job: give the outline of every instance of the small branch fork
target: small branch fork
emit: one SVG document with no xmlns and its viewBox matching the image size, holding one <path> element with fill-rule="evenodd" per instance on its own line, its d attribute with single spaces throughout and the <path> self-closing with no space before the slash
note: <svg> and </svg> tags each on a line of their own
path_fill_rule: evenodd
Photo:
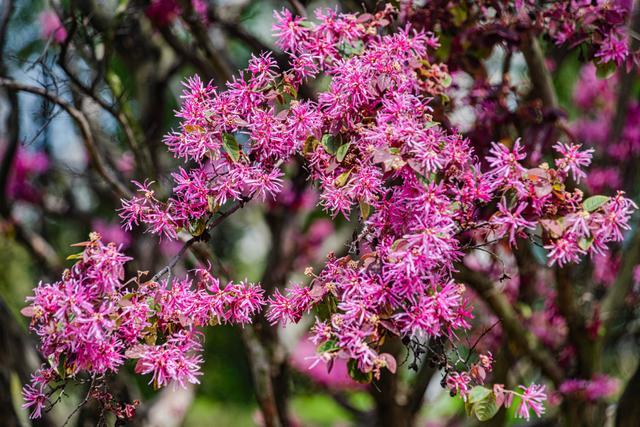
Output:
<svg viewBox="0 0 640 427">
<path fill-rule="evenodd" d="M 156 282 L 166 274 L 171 272 L 172 270 L 186 252 L 194 243 L 208 241 L 210 237 L 210 231 L 219 225 L 228 217 L 244 206 L 247 202 L 251 200 L 252 196 L 248 196 L 239 201 L 235 202 L 230 208 L 213 219 L 210 224 L 207 225 L 205 231 L 200 235 L 191 237 L 185 242 L 177 254 L 170 260 L 169 264 L 156 273 L 151 279 L 152 282 Z"/>
</svg>

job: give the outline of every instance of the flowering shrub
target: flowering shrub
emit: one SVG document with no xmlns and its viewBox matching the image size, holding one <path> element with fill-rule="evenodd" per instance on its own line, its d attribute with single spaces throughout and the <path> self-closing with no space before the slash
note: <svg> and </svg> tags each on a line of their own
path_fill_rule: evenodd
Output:
<svg viewBox="0 0 640 427">
<path fill-rule="evenodd" d="M 280 69 L 270 53 L 251 57 L 248 67 L 220 90 L 196 76 L 187 80 L 180 110 L 181 127 L 164 138 L 169 151 L 185 163 L 173 172 L 173 194 L 164 201 L 157 197 L 151 181 L 135 182 L 138 194 L 122 201 L 120 216 L 127 231 L 138 225 L 164 239 L 176 240 L 181 231 L 202 239 L 225 218 L 252 200 L 270 201 L 282 194 L 291 159 L 302 160 L 319 192 L 318 204 L 333 218 L 340 216 L 358 225 L 349 255 L 329 254 L 321 271 L 307 270 L 310 284 L 296 284 L 266 296 L 259 285 L 243 282 L 223 285 L 207 270 L 197 269 L 191 278 L 160 280 L 159 274 L 149 279 L 142 272 L 125 281 L 124 270 L 128 258 L 93 234 L 74 266 L 56 283 L 39 285 L 24 312 L 41 340 L 41 351 L 48 360 L 23 392 L 36 417 L 66 382 L 87 373 L 91 378 L 119 370 L 128 358 L 136 360 L 135 372 L 148 376 L 155 387 L 200 382 L 201 327 L 224 323 L 248 324 L 266 306 L 264 317 L 272 324 L 295 323 L 321 305 L 309 338 L 317 347 L 316 363 L 343 359 L 352 378 L 364 383 L 378 380 L 385 369 L 395 374 L 399 363 L 385 348 L 385 341 L 400 340 L 415 354 L 424 353 L 446 373 L 442 385 L 464 400 L 469 413 L 484 421 L 519 397 L 518 417 L 544 414 L 545 385 L 530 384 L 511 391 L 500 384 L 483 387 L 493 364 L 491 353 L 480 354 L 476 363 L 450 357 L 447 346 L 457 349 L 460 335 L 471 328 L 472 310 L 461 271 L 463 257 L 497 241 L 514 250 L 525 239 L 546 250 L 548 266 L 565 267 L 588 256 L 603 256 L 612 242 L 621 242 L 636 205 L 621 192 L 587 196 L 575 186 L 585 179 L 595 150 L 570 141 L 554 144 L 555 155 L 530 162 L 525 140 L 493 142 L 485 155 L 477 155 L 469 139 L 436 118 L 435 112 L 453 81 L 446 65 L 438 62 L 435 53 L 441 43 L 434 34 L 408 26 L 395 28 L 396 11 L 390 6 L 374 14 L 342 14 L 330 9 L 316 11 L 314 22 L 284 11 L 275 13 L 277 44 L 288 56 L 288 67 Z M 558 44 L 589 39 L 597 46 L 596 62 L 623 64 L 630 55 L 618 31 L 626 8 L 580 5 L 575 28 L 569 24 L 550 27 L 550 34 Z M 535 22 L 576 22 L 565 18 L 569 12 L 550 3 Z M 324 77 L 331 82 L 313 98 L 301 97 L 302 88 Z M 533 10 L 533 2 L 516 2 L 514 18 Z M 590 390 L 587 383 L 565 386 L 564 392 Z"/>
<path fill-rule="evenodd" d="M 41 338 L 40 350 L 48 361 L 33 375 L 32 383 L 23 390 L 27 406 L 32 408 L 32 415 L 37 417 L 55 393 L 63 393 L 67 382 L 82 373 L 90 374 L 92 378 L 116 371 L 129 359 L 137 360 L 135 368 L 136 373 L 151 375 L 150 383 L 157 387 L 165 386 L 172 381 L 184 386 L 186 382 L 197 383 L 202 361 L 200 327 L 225 323 L 245 324 L 265 304 L 262 289 L 254 284 L 244 283 L 221 285 L 208 271 L 201 269 L 194 272 L 196 284 L 189 278 L 160 281 L 154 280 L 142 282 L 140 276 L 124 281 L 125 264 L 132 259 L 124 256 L 114 244 L 104 244 L 97 234 L 93 234 L 90 241 L 82 243 L 83 252 L 73 257 L 79 259 L 72 268 L 64 272 L 60 281 L 37 286 L 34 296 L 28 298 L 29 305 L 21 313 L 31 318 L 30 328 Z"/>
</svg>

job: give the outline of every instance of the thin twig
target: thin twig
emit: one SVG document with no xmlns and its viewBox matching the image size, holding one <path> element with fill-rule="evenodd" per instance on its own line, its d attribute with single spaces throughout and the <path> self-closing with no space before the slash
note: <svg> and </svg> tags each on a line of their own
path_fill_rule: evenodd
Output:
<svg viewBox="0 0 640 427">
<path fill-rule="evenodd" d="M 464 362 L 466 366 L 472 354 L 476 347 L 479 343 L 496 325 L 500 323 L 500 322 L 501 321 L 497 320 L 479 336 L 469 350 L 468 354 Z"/>
<path fill-rule="evenodd" d="M 301 17 L 305 18 L 307 17 L 307 13 L 305 8 L 299 0 L 289 0 L 289 2 L 294 9 L 297 15 Z"/>
<path fill-rule="evenodd" d="M 191 246 L 197 242 L 206 240 L 210 237 L 209 232 L 223 222 L 228 217 L 246 204 L 253 196 L 248 196 L 239 201 L 235 202 L 230 208 L 213 219 L 210 224 L 208 224 L 202 234 L 193 237 L 187 240 L 176 255 L 170 260 L 169 264 L 156 273 L 151 279 L 152 283 L 158 280 L 166 274 L 172 271 L 173 268 Z"/>
<path fill-rule="evenodd" d="M 181 0 L 180 3 L 184 11 L 182 17 L 190 29 L 194 38 L 197 42 L 200 48 L 203 50 L 219 81 L 225 82 L 231 79 L 232 72 L 228 64 L 226 63 L 212 43 L 207 32 L 207 28 L 203 24 L 199 16 L 195 13 L 191 1 Z"/>
<path fill-rule="evenodd" d="M 151 282 L 155 282 L 171 271 L 182 257 L 186 251 L 192 245 L 196 242 L 202 240 L 202 235 L 190 238 L 187 242 L 185 242 L 179 251 L 170 261 L 168 265 L 163 268 L 158 272 L 151 278 Z"/>
<path fill-rule="evenodd" d="M 131 149 L 140 165 L 147 171 L 151 171 L 151 162 L 146 154 L 138 142 L 133 130 L 130 125 L 130 121 L 126 114 L 107 102 L 90 88 L 84 85 L 76 75 L 71 70 L 66 61 L 66 49 L 62 48 L 58 63 L 72 83 L 78 90 L 98 104 L 104 110 L 111 115 L 122 129 L 125 137 L 125 141 Z"/>
<path fill-rule="evenodd" d="M 63 424 L 62 427 L 66 427 L 67 425 L 75 414 L 87 403 L 91 395 L 94 386 L 95 380 L 95 376 L 93 376 L 90 384 L 89 389 L 85 397 L 81 403 L 75 408 L 67 418 Z"/>
</svg>

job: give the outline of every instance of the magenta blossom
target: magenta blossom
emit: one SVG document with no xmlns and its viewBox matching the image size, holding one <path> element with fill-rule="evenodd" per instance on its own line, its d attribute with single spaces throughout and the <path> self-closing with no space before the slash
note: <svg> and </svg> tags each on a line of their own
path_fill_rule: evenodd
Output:
<svg viewBox="0 0 640 427">
<path fill-rule="evenodd" d="M 41 29 L 41 38 L 46 41 L 51 39 L 54 42 L 59 44 L 64 42 L 67 37 L 67 31 L 61 22 L 59 17 L 55 11 L 51 10 L 46 10 L 40 13 L 39 18 Z"/>
</svg>

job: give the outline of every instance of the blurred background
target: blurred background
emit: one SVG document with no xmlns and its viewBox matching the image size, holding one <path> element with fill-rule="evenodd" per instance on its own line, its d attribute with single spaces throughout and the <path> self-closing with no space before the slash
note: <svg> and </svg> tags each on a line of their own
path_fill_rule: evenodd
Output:
<svg viewBox="0 0 640 427">
<path fill-rule="evenodd" d="M 196 73 L 220 87 L 247 63 L 251 55 L 274 49 L 276 61 L 285 66 L 287 58 L 275 48 L 271 32 L 274 9 L 336 7 L 343 11 L 379 10 L 381 2 L 370 1 L 158 0 L 1 0 L 0 75 L 12 79 L 15 90 L 0 89 L 0 315 L 0 425 L 30 425 L 21 407 L 20 389 L 39 362 L 35 338 L 27 332 L 28 321 L 18 312 L 39 280 L 53 280 L 70 262 L 65 258 L 78 250 L 69 245 L 86 239 L 90 231 L 99 231 L 104 240 L 119 243 L 134 260 L 132 268 L 156 272 L 178 252 L 182 244 L 159 239 L 136 228 L 130 234 L 122 230 L 116 213 L 122 197 L 105 184 L 104 171 L 126 185 L 131 180 L 154 179 L 161 197 L 169 195 L 175 161 L 161 140 L 178 123 L 175 114 L 185 78 Z M 613 69 L 594 65 L 584 48 L 553 42 L 540 27 L 522 29 L 515 21 L 501 20 L 479 33 L 472 2 L 457 2 L 465 7 L 430 1 L 416 3 L 413 26 L 436 30 L 443 44 L 436 58 L 448 65 L 453 77 L 449 103 L 434 111 L 443 123 L 463 130 L 481 154 L 491 141 L 513 141 L 513 134 L 522 135 L 529 150 L 540 159 L 559 124 L 580 141 L 597 148 L 595 165 L 583 186 L 588 194 L 608 194 L 623 188 L 637 203 L 640 142 L 640 110 L 636 66 Z M 328 251 L 342 251 L 353 234 L 352 224 L 342 219 L 333 220 L 315 207 L 317 195 L 300 172 L 274 203 L 248 206 L 216 230 L 208 245 L 235 277 L 259 281 L 272 288 L 293 280 L 304 281 L 304 267 L 321 265 Z M 610 333 L 592 353 L 603 359 L 602 372 L 575 373 L 594 380 L 596 392 L 571 396 L 578 408 L 593 407 L 591 419 L 580 416 L 573 425 L 613 425 L 617 406 L 631 377 L 628 395 L 637 402 L 640 392 L 638 365 L 638 294 L 640 243 L 634 226 L 631 239 L 608 255 L 585 263 L 574 274 L 585 315 L 584 331 L 598 331 L 595 305 L 616 287 L 617 316 Z M 131 370 L 114 378 L 114 388 L 125 398 L 142 400 L 141 415 L 134 423 L 149 426 L 253 426 L 261 423 L 242 335 L 234 326 L 207 329 L 203 383 L 194 388 L 154 391 Z M 349 380 L 345 366 L 336 366 L 330 375 L 323 366 L 306 369 L 315 350 L 304 338 L 306 324 L 273 332 L 270 354 L 282 369 L 292 425 L 337 426 L 379 424 L 379 412 L 387 410 L 380 393 Z M 499 247 L 514 273 L 503 289 L 525 326 L 553 353 L 562 369 L 571 370 L 566 323 L 544 307 L 550 295 L 538 290 L 555 277 L 538 248 L 522 246 L 520 254 Z M 419 383 L 419 403 L 413 408 L 416 425 L 471 425 L 479 423 L 465 415 L 463 401 L 450 398 L 434 368 L 413 372 L 405 363 L 396 387 Z M 545 379 L 497 327 L 484 337 L 480 348 L 495 352 L 498 361 L 495 376 L 507 384 L 521 378 Z M 520 38 L 526 30 L 541 35 L 545 63 L 555 91 L 553 100 L 545 96 L 531 72 L 531 54 L 520 48 Z M 71 397 L 33 425 L 61 425 L 80 399 L 80 390 L 70 390 Z M 551 395 L 547 417 L 531 424 L 556 425 L 569 397 L 559 392 Z M 497 319 L 478 295 L 479 322 L 476 337 Z M 77 416 L 76 425 L 96 425 L 90 405 Z M 503 412 L 490 425 L 513 425 L 523 422 Z M 191 254 L 175 270 L 179 275 L 198 263 Z M 491 261 L 477 253 L 467 263 L 478 266 Z M 310 96 L 328 82 L 320 80 L 307 88 Z M 640 421 L 629 414 L 629 427 Z"/>
</svg>

